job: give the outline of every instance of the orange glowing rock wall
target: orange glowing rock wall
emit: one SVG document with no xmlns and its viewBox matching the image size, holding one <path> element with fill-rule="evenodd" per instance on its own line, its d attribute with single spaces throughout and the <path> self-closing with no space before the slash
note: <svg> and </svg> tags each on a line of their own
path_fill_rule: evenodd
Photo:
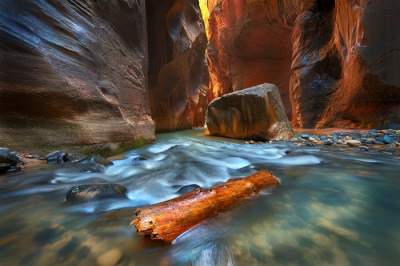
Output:
<svg viewBox="0 0 400 266">
<path fill-rule="evenodd" d="M 149 87 L 152 115 L 158 131 L 170 131 L 180 129 L 188 129 L 194 126 L 203 126 L 207 104 L 208 72 L 205 57 L 205 52 L 207 45 L 207 40 L 198 2 L 197 0 L 146 0 L 147 24 L 149 52 Z"/>
<path fill-rule="evenodd" d="M 310 0 L 306 1 L 286 0 L 201 0 L 203 6 L 207 6 L 206 23 L 207 34 L 209 41 L 207 52 L 210 76 L 209 100 L 230 92 L 266 82 L 278 85 L 287 112 L 295 127 L 397 127 L 400 123 L 400 72 L 399 63 L 400 39 L 397 26 L 400 21 L 400 2 L 395 0 L 374 1 L 362 0 Z"/>
</svg>

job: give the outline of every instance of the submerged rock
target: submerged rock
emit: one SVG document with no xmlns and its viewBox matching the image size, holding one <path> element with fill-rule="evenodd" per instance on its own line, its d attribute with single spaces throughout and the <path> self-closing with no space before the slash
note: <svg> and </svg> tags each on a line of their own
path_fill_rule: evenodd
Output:
<svg viewBox="0 0 400 266">
<path fill-rule="evenodd" d="M 184 194 L 192 191 L 197 189 L 201 189 L 201 187 L 199 185 L 195 184 L 190 184 L 192 185 L 187 185 L 180 188 L 177 192 L 179 194 Z"/>
<path fill-rule="evenodd" d="M 369 151 L 369 148 L 366 146 L 359 146 L 358 149 L 362 151 Z"/>
<path fill-rule="evenodd" d="M 206 123 L 210 134 L 220 136 L 233 138 L 265 140 L 273 139 L 286 140 L 290 139 L 294 134 L 286 115 L 284 109 L 279 93 L 278 87 L 272 84 L 265 83 L 260 85 L 225 95 L 212 101 L 208 107 L 206 119 Z"/>
<path fill-rule="evenodd" d="M 124 186 L 117 184 L 86 184 L 84 185 L 74 186 L 67 192 L 66 197 L 66 202 L 81 202 L 93 200 L 97 200 L 111 198 L 125 198 L 127 190 Z"/>
<path fill-rule="evenodd" d="M 121 260 L 123 255 L 121 251 L 118 249 L 112 249 L 98 257 L 97 261 L 97 265 L 102 266 L 112 266 L 117 265 L 120 260 Z"/>
<path fill-rule="evenodd" d="M 10 164 L 4 163 L 0 163 L 0 174 L 4 174 L 8 172 L 11 168 L 12 166 Z"/>
</svg>

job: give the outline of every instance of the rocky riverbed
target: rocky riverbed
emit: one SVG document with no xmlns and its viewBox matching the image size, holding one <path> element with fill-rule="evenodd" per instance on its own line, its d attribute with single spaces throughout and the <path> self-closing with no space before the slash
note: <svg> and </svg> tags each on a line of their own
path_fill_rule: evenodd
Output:
<svg viewBox="0 0 400 266">
<path fill-rule="evenodd" d="M 329 129 L 322 130 L 297 130 L 296 136 L 287 141 L 300 146 L 314 147 L 323 146 L 351 147 L 361 151 L 369 151 L 370 149 L 384 152 L 397 154 L 400 153 L 400 130 L 389 129 L 387 130 L 379 130 L 375 129 L 369 130 L 351 130 Z M 255 144 L 261 142 L 254 140 L 247 140 L 246 144 Z M 270 140 L 269 143 L 285 143 L 282 141 Z"/>
<path fill-rule="evenodd" d="M 390 265 L 399 259 L 398 251 L 400 240 L 398 219 L 400 211 L 399 156 L 391 153 L 373 149 L 366 151 L 344 144 L 308 144 L 317 132 L 299 132 L 296 137 L 300 140 L 288 142 L 246 144 L 244 141 L 210 137 L 205 137 L 203 131 L 188 131 L 159 135 L 155 143 L 128 152 L 112 160 L 112 164 L 102 164 L 90 159 L 74 162 L 47 165 L 45 159 L 41 168 L 31 169 L 0 176 L 0 216 L 0 255 L 3 265 L 151 265 L 215 265 L 221 261 L 227 265 L 372 265 Z M 148 242 L 140 238 L 128 224 L 132 220 L 135 207 L 152 204 L 178 196 L 185 190 L 201 187 L 205 188 L 225 181 L 229 178 L 248 175 L 262 169 L 269 169 L 283 181 L 278 189 L 263 192 L 260 196 L 180 236 L 174 245 L 163 245 Z M 377 132 L 377 138 L 383 133 L 391 135 L 390 131 Z M 333 132 L 325 132 L 327 136 L 336 136 Z M 374 144 L 388 148 L 391 144 Z M 318 132 L 319 139 L 324 136 Z"/>
</svg>

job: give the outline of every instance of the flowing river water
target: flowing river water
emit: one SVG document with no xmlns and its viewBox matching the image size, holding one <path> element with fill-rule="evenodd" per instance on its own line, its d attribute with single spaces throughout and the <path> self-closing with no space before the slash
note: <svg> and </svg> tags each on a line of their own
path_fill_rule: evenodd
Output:
<svg viewBox="0 0 400 266">
<path fill-rule="evenodd" d="M 111 166 L 103 167 L 90 162 L 53 167 L 0 177 L 0 264 L 4 266 L 13 265 L 105 265 L 109 264 L 128 265 L 339 265 L 398 265 L 400 258 L 400 162 L 398 157 L 380 152 L 365 152 L 350 148 L 328 147 L 300 147 L 293 144 L 246 144 L 242 142 L 202 136 L 201 131 L 192 130 L 178 133 L 161 134 L 155 143 L 126 153 L 121 160 L 115 160 Z M 172 245 L 157 243 L 139 237 L 129 223 L 132 218 L 134 207 L 155 203 L 175 197 L 180 187 L 192 184 L 208 187 L 225 181 L 230 177 L 246 176 L 260 169 L 269 169 L 282 180 L 281 186 L 275 189 L 263 191 L 260 196 L 241 204 L 237 208 L 205 222 L 180 236 Z M 120 183 L 128 188 L 128 199 L 117 199 L 77 204 L 66 204 L 64 195 L 72 185 L 105 182 Z"/>
</svg>

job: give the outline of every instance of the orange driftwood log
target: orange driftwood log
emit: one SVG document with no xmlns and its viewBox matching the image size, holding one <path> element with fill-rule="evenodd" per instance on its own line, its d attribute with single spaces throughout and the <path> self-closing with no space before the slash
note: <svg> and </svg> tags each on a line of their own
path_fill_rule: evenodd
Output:
<svg viewBox="0 0 400 266">
<path fill-rule="evenodd" d="M 260 171 L 248 177 L 237 179 L 229 179 L 226 183 L 207 189 L 198 189 L 176 198 L 153 205 L 136 209 L 136 217 L 132 222 L 140 235 L 147 236 L 154 240 L 160 240 L 170 242 L 181 234 L 205 219 L 216 215 L 249 197 L 254 195 L 264 188 L 279 185 L 279 179 L 267 171 Z"/>
</svg>

